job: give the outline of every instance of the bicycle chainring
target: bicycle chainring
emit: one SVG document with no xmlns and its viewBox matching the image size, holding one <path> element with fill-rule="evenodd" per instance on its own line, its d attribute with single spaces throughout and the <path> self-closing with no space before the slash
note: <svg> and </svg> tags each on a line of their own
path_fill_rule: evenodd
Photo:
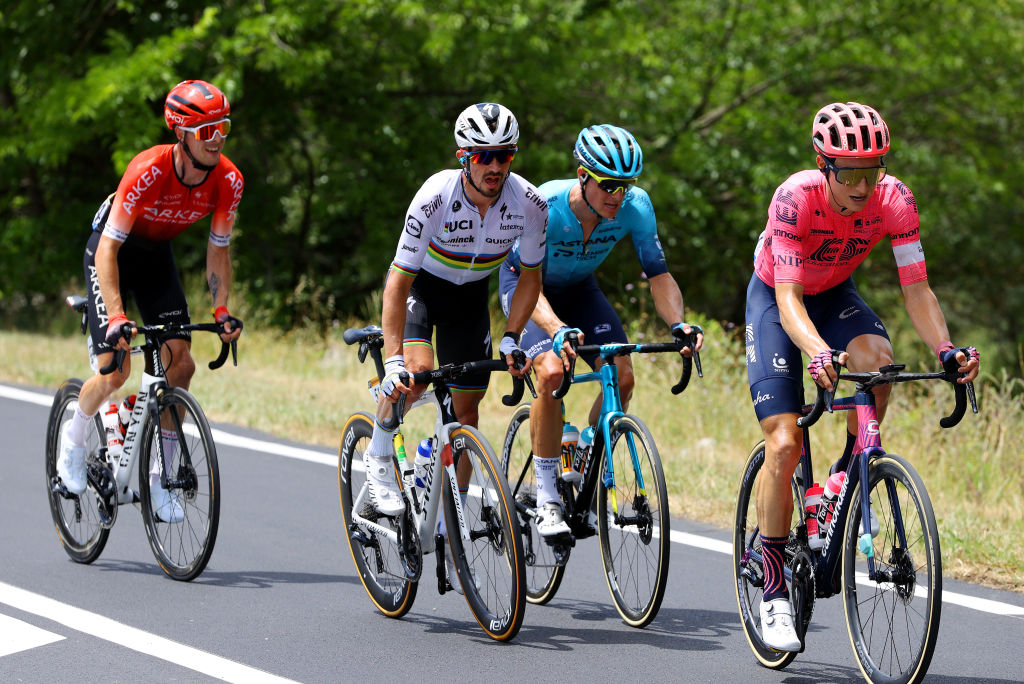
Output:
<svg viewBox="0 0 1024 684">
<path fill-rule="evenodd" d="M 802 645 L 813 613 L 815 597 L 815 579 L 814 560 L 808 546 L 796 541 L 797 547 L 791 551 L 789 547 L 793 545 L 792 540 L 787 549 L 788 564 L 792 577 L 790 590 L 791 600 L 794 612 L 794 624 Z"/>
</svg>

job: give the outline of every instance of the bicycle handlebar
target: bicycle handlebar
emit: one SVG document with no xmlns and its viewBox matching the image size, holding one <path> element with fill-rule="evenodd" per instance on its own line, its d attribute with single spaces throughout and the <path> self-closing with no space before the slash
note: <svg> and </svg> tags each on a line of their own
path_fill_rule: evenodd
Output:
<svg viewBox="0 0 1024 684">
<path fill-rule="evenodd" d="M 956 381 L 963 376 L 955 371 L 944 371 L 927 373 L 903 372 L 904 364 L 895 364 L 884 366 L 875 372 L 840 374 L 841 367 L 838 362 L 838 352 L 833 352 L 832 362 L 837 372 L 837 379 L 833 388 L 837 387 L 839 379 L 857 382 L 859 390 L 881 385 L 922 380 L 939 379 L 953 384 L 955 404 L 952 412 L 947 416 L 940 419 L 939 423 L 942 428 L 953 428 L 963 419 L 969 398 L 973 413 L 978 414 L 978 408 L 973 382 L 961 383 Z M 836 389 L 829 391 L 818 385 L 816 399 L 808 414 L 797 419 L 797 426 L 803 428 L 812 426 L 820 417 L 824 410 L 831 412 Z"/>
<path fill-rule="evenodd" d="M 134 327 L 138 334 L 153 337 L 158 344 L 171 334 L 184 331 L 193 332 L 210 332 L 219 334 L 224 333 L 223 323 L 172 324 Z M 208 366 L 211 370 L 215 370 L 223 366 L 230 350 L 232 356 L 233 364 L 237 367 L 237 339 L 229 342 L 223 342 L 219 355 L 214 361 L 209 362 Z M 99 369 L 100 374 L 106 375 L 123 368 L 123 363 L 129 352 L 128 350 L 115 349 L 113 358 L 110 363 Z M 123 323 L 120 330 L 122 339 L 131 340 L 133 326 L 129 323 Z M 241 330 L 244 322 L 234 317 L 230 317 L 229 321 L 232 326 L 232 330 Z"/>
<path fill-rule="evenodd" d="M 489 359 L 470 362 L 447 364 L 438 368 L 414 373 L 402 372 L 399 377 L 402 383 L 408 385 L 410 378 L 414 384 L 427 384 L 440 380 L 449 381 L 468 373 L 506 371 L 509 365 L 502 359 Z M 347 329 L 343 334 L 343 340 L 350 345 L 359 343 L 358 356 L 361 363 L 365 361 L 367 354 L 371 355 L 375 363 L 378 376 L 382 381 L 384 374 L 382 351 L 384 342 L 382 329 L 374 324 L 360 329 Z M 527 386 L 535 398 L 536 394 L 532 381 L 528 375 L 519 377 L 513 376 L 513 388 L 511 393 L 502 397 L 502 403 L 507 406 L 516 406 L 521 400 Z M 395 415 L 400 423 L 407 395 L 401 393 L 395 406 Z M 513 354 L 514 367 L 520 368 L 525 364 L 526 358 L 522 350 L 516 350 Z"/>
<path fill-rule="evenodd" d="M 695 348 L 697 332 L 692 330 L 691 333 L 667 343 L 618 343 L 606 345 L 579 345 L 577 333 L 568 333 L 565 338 L 578 355 L 600 353 L 603 348 L 614 348 L 614 356 L 623 356 L 633 353 L 656 353 L 673 351 L 678 352 L 685 347 Z M 683 366 L 680 379 L 671 389 L 672 394 L 677 395 L 683 392 L 688 385 L 694 364 L 699 377 L 703 377 L 699 352 L 694 351 L 692 358 L 683 356 Z M 570 358 L 568 370 L 563 368 L 562 383 L 551 393 L 555 399 L 561 399 L 566 395 L 572 383 L 576 358 Z"/>
</svg>

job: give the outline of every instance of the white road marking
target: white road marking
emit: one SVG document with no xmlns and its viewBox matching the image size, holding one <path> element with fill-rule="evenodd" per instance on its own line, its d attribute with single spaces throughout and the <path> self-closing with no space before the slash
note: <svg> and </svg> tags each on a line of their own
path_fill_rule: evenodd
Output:
<svg viewBox="0 0 1024 684">
<path fill-rule="evenodd" d="M 64 639 L 65 637 L 42 629 L 20 620 L 0 614 L 0 657 L 21 651 L 49 644 Z"/>
<path fill-rule="evenodd" d="M 337 468 L 337 457 L 319 451 L 269 442 L 234 434 L 218 429 L 213 429 L 213 435 L 217 443 L 319 464 L 334 468 Z M 1024 617 L 1024 607 L 1016 606 L 1007 603 L 974 597 L 946 590 L 943 594 L 943 603 L 956 605 L 992 614 L 1016 617 Z M 732 554 L 732 543 L 672 529 L 670 538 L 673 542 L 728 555 Z M 52 397 L 0 384 L 0 396 L 41 405 L 48 406 L 52 404 Z"/>
<path fill-rule="evenodd" d="M 105 617 L 5 583 L 0 582 L 0 602 L 21 610 L 53 621 L 75 630 L 203 674 L 230 682 L 288 683 L 293 681 L 182 644 L 115 621 Z"/>
</svg>

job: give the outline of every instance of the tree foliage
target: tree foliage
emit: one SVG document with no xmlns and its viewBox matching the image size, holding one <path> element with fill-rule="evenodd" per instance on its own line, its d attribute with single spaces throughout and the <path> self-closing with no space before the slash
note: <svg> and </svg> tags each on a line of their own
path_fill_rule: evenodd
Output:
<svg viewBox="0 0 1024 684">
<path fill-rule="evenodd" d="M 162 121 L 162 97 L 179 79 L 204 77 L 229 94 L 235 128 L 226 150 L 247 178 L 233 245 L 237 286 L 254 316 L 283 327 L 363 312 L 393 253 L 407 204 L 426 175 L 454 165 L 451 127 L 458 112 L 471 102 L 498 100 L 517 113 L 523 134 L 515 169 L 536 183 L 573 173 L 570 148 L 580 127 L 602 121 L 628 127 L 646 152 L 643 184 L 652 195 L 667 256 L 692 309 L 724 321 L 741 321 L 752 251 L 774 189 L 789 174 L 813 164 L 808 132 L 814 111 L 831 100 L 857 100 L 881 110 L 895 138 L 888 169 L 915 190 L 930 278 L 949 319 L 954 338 L 992 350 L 988 358 L 1016 368 L 1024 322 L 1022 204 L 1015 181 L 1024 169 L 1018 95 L 1024 88 L 1024 5 L 1010 0 L 866 0 L 855 5 L 740 0 L 597 0 L 484 2 L 480 0 L 230 0 L 214 4 L 192 0 L 18 0 L 0 9 L 0 64 L 5 74 L 0 90 L 0 314 L 20 323 L 50 308 L 80 276 L 81 254 L 92 215 L 136 152 L 171 138 Z M 893 258 L 879 247 L 857 276 L 861 289 L 882 314 L 902 317 Z M 640 274 L 628 253 L 608 263 L 601 276 L 613 298 Z M 181 268 L 201 271 L 205 230 L 191 230 L 175 243 Z"/>
</svg>

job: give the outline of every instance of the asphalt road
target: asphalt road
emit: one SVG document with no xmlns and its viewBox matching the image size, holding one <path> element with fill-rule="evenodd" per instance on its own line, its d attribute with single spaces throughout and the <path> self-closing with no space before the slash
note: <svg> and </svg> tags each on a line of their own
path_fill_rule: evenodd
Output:
<svg viewBox="0 0 1024 684">
<path fill-rule="evenodd" d="M 641 680 L 699 682 L 757 681 L 783 683 L 857 681 L 861 678 L 847 636 L 839 598 L 817 602 L 806 651 L 784 671 L 767 670 L 756 663 L 739 628 L 726 531 L 676 518 L 669 588 L 658 618 L 644 630 L 631 629 L 619 619 L 605 588 L 596 538 L 578 544 L 558 596 L 548 606 L 528 606 L 522 630 L 511 644 L 496 643 L 483 636 L 462 597 L 452 593 L 440 596 L 428 582 L 421 586 L 413 609 L 401 621 L 383 617 L 373 608 L 357 578 L 342 530 L 333 452 L 283 443 L 245 429 L 216 424 L 223 494 L 218 542 L 208 569 L 191 584 L 166 579 L 150 553 L 140 515 L 133 507 L 123 507 L 103 555 L 89 567 L 73 563 L 56 539 L 44 490 L 43 447 L 49 400 L 46 392 L 0 385 L 0 521 L 0 682 L 96 681 L 299 681 L 304 682 L 433 680 L 450 677 L 458 681 L 552 680 L 619 682 Z M 1024 596 L 946 580 L 940 636 L 928 682 L 1019 682 L 1024 680 Z"/>
</svg>

